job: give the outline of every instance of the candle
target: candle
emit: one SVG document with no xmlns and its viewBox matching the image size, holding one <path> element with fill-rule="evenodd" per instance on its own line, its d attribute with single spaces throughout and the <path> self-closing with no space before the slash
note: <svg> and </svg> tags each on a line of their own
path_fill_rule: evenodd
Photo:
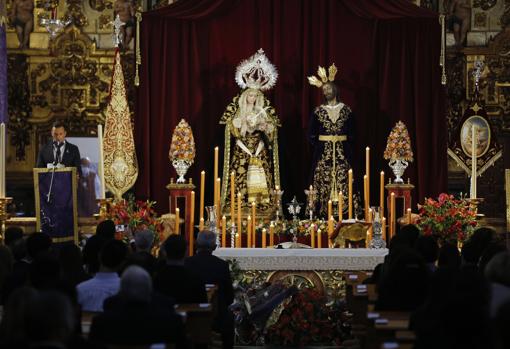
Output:
<svg viewBox="0 0 510 349">
<path fill-rule="evenodd" d="M 231 218 L 231 223 L 234 224 L 235 216 L 235 172 L 233 171 L 232 170 L 230 178 L 231 182 L 230 189 L 230 201 L 231 215 L 230 220 Z"/>
<path fill-rule="evenodd" d="M 353 218 L 353 173 L 352 169 L 349 169 L 348 174 L 348 218 L 349 220 Z"/>
<path fill-rule="evenodd" d="M 100 199 L 105 199 L 105 193 L 106 189 L 105 187 L 104 166 L 104 155 L 103 134 L 103 129 L 101 123 L 100 125 L 99 123 L 97 132 L 98 132 L 99 154 L 99 160 L 98 169 L 100 180 Z M 2 153 L 4 160 L 6 155 Z M 2 197 L 1 194 L 0 192 L 0 197 Z M 4 138 L 5 140 L 5 135 Z"/>
<path fill-rule="evenodd" d="M 410 224 L 412 223 L 412 219 L 411 208 L 408 208 L 407 211 L 407 223 Z"/>
<path fill-rule="evenodd" d="M 215 181 L 217 177 L 218 179 L 218 162 L 219 152 L 219 148 L 216 146 L 214 149 L 214 168 L 213 177 Z M 216 192 L 214 192 L 214 196 L 216 199 Z M 216 188 L 215 189 L 216 191 Z"/>
<path fill-rule="evenodd" d="M 231 248 L 235 248 L 237 243 L 237 235 L 236 233 L 234 221 L 232 220 L 231 238 L 230 246 Z"/>
<path fill-rule="evenodd" d="M 269 230 L 270 228 L 269 235 L 270 233 L 269 242 L 270 246 L 274 246 L 274 226 L 273 222 L 271 222 L 270 226 Z"/>
<path fill-rule="evenodd" d="M 194 251 L 194 224 L 195 204 L 195 193 L 193 190 L 191 193 L 190 219 L 189 232 L 189 255 L 192 256 Z"/>
<path fill-rule="evenodd" d="M 317 246 L 318 248 L 322 248 L 322 242 L 321 233 L 321 229 L 318 229 L 317 234 Z"/>
<path fill-rule="evenodd" d="M 222 233 L 221 245 L 224 249 L 226 246 L 226 217 L 224 214 L 222 217 L 221 229 Z"/>
<path fill-rule="evenodd" d="M 252 226 L 253 224 L 252 230 L 254 235 L 255 235 L 256 227 L 256 203 L 254 202 L 252 202 L 252 215 L 251 213 L 252 219 Z"/>
<path fill-rule="evenodd" d="M 477 142 L 476 127 L 473 123 L 472 126 L 471 130 L 472 140 L 472 149 L 471 147 L 472 155 L 472 160 L 471 187 L 471 199 L 476 199 L 477 195 L 476 181 L 477 169 L 477 159 L 476 148 Z"/>
<path fill-rule="evenodd" d="M 339 210 L 338 215 L 339 216 L 338 221 L 341 222 L 342 222 L 343 218 L 343 193 L 341 190 L 339 193 L 338 210 Z"/>
<path fill-rule="evenodd" d="M 365 158 L 366 165 L 365 163 L 366 171 L 367 182 L 366 193 L 366 202 L 367 202 L 366 206 L 369 207 L 370 207 L 370 149 L 367 145 L 366 150 L 366 160 Z"/>
<path fill-rule="evenodd" d="M 390 241 L 391 239 L 395 233 L 394 228 L 395 230 L 395 193 L 391 193 L 390 206 L 390 223 L 389 221 L 390 227 L 389 225 L 390 231 Z"/>
<path fill-rule="evenodd" d="M 366 247 L 368 247 L 370 242 L 372 239 L 372 227 L 371 225 L 367 231 L 367 236 Z M 368 217 L 367 222 L 370 223 L 372 222 L 372 210 L 370 207 L 368 210 Z"/>
<path fill-rule="evenodd" d="M 204 229 L 204 218 L 200 218 L 199 227 L 199 231 L 203 231 Z"/>
<path fill-rule="evenodd" d="M 328 217 L 331 217 L 332 215 L 332 201 L 330 200 L 328 200 Z"/>
<path fill-rule="evenodd" d="M 221 180 L 220 178 L 216 178 L 215 192 L 216 194 L 215 200 L 216 212 L 217 221 L 216 219 L 217 227 L 218 231 L 220 227 L 220 223 L 219 218 L 221 214 L 220 201 L 220 196 L 221 188 L 220 190 L 221 184 Z"/>
<path fill-rule="evenodd" d="M 368 221 L 368 206 L 369 208 L 368 199 L 368 179 L 367 175 L 364 175 L 363 179 L 364 189 L 364 213 L 365 221 Z"/>
<path fill-rule="evenodd" d="M 382 239 L 385 240 L 386 240 L 386 219 L 384 216 L 382 219 Z"/>
<path fill-rule="evenodd" d="M 314 248 L 315 248 L 315 225 L 313 224 L 311 224 L 310 229 L 310 233 L 311 247 Z"/>
<path fill-rule="evenodd" d="M 0 126 L 0 198 L 6 198 L 6 163 L 5 165 L 6 157 L 6 145 L 7 147 L 6 138 L 6 132 L 5 123 L 1 123 Z"/>
<path fill-rule="evenodd" d="M 251 216 L 249 215 L 247 219 L 247 247 L 250 248 L 252 247 L 252 229 Z"/>
<path fill-rule="evenodd" d="M 179 208 L 175 208 L 175 229 L 174 231 L 176 235 L 178 235 L 180 234 L 179 229 L 180 222 L 179 219 Z"/>
<path fill-rule="evenodd" d="M 242 230 L 241 211 L 241 194 L 239 191 L 237 194 L 237 222 L 238 238 L 237 247 L 240 248 L 242 247 Z"/>
<path fill-rule="evenodd" d="M 332 215 L 328 221 L 328 238 L 329 244 L 332 249 L 333 245 L 333 244 L 331 240 L 331 237 L 333 233 L 334 227 L 334 222 L 335 222 L 333 217 Z"/>
<path fill-rule="evenodd" d="M 204 217 L 204 205 L 205 185 L 205 171 L 201 171 L 200 190 L 200 200 L 199 215 L 200 221 L 202 221 Z M 202 226 L 200 230 L 203 230 L 203 226 Z"/>
<path fill-rule="evenodd" d="M 384 215 L 384 175 L 385 177 L 384 171 L 381 171 L 380 174 L 380 200 L 381 214 Z"/>
<path fill-rule="evenodd" d="M 266 234 L 267 232 L 265 228 L 263 228 L 262 231 L 262 248 L 266 248 L 267 247 L 266 240 Z"/>
</svg>

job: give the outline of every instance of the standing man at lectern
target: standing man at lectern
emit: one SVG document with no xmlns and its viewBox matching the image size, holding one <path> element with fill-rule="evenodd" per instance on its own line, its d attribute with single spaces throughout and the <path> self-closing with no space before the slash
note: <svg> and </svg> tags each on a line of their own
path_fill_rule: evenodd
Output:
<svg viewBox="0 0 510 349">
<path fill-rule="evenodd" d="M 77 146 L 66 141 L 66 128 L 64 123 L 60 121 L 55 121 L 51 130 L 52 140 L 40 149 L 38 156 L 36 167 L 41 168 L 50 168 L 54 166 L 61 167 L 76 167 L 78 175 L 81 176 L 81 159 L 79 150 Z"/>
</svg>

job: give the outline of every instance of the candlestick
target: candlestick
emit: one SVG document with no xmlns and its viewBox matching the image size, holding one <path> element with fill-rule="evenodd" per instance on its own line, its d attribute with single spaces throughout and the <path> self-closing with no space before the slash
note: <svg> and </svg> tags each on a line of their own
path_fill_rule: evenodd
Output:
<svg viewBox="0 0 510 349">
<path fill-rule="evenodd" d="M 267 232 L 265 228 L 263 228 L 262 231 L 262 248 L 266 248 L 267 247 L 266 240 L 266 234 Z"/>
<path fill-rule="evenodd" d="M 226 246 L 226 217 L 224 214 L 222 217 L 222 221 L 221 225 L 222 225 L 221 229 L 222 233 L 222 237 L 221 244 L 224 249 Z"/>
<path fill-rule="evenodd" d="M 331 217 L 332 215 L 332 200 L 328 200 L 328 217 Z"/>
<path fill-rule="evenodd" d="M 252 247 L 252 229 L 251 216 L 249 215 L 247 219 L 247 247 L 250 248 Z"/>
<path fill-rule="evenodd" d="M 352 169 L 349 169 L 348 174 L 348 196 L 349 194 L 348 201 L 348 218 L 349 220 L 353 218 L 353 173 Z"/>
<path fill-rule="evenodd" d="M 408 208 L 407 211 L 407 224 L 411 224 L 412 222 L 412 217 L 411 208 Z"/>
<path fill-rule="evenodd" d="M 339 210 L 338 215 L 339 216 L 338 221 L 341 223 L 343 219 L 343 193 L 341 190 L 339 193 L 338 210 Z"/>
<path fill-rule="evenodd" d="M 106 189 L 105 187 L 104 166 L 104 153 L 103 132 L 103 128 L 101 124 L 100 123 L 97 127 L 99 152 L 99 155 L 98 174 L 100 178 L 100 199 L 104 199 L 106 198 L 105 193 Z"/>
<path fill-rule="evenodd" d="M 390 223 L 389 229 L 390 227 L 390 235 L 389 237 L 391 241 L 391 239 L 395 233 L 394 228 L 395 230 L 395 193 L 391 193 L 390 200 L 390 220 L 389 225 Z"/>
<path fill-rule="evenodd" d="M 311 247 L 314 248 L 315 248 L 315 225 L 313 224 L 311 224 L 310 229 L 310 233 Z"/>
<path fill-rule="evenodd" d="M 236 248 L 237 242 L 237 241 L 236 225 L 233 223 L 232 222 L 231 228 L 231 240 L 230 247 L 232 248 Z"/>
<path fill-rule="evenodd" d="M 237 220 L 238 238 L 237 247 L 240 248 L 242 247 L 242 229 L 241 210 L 241 194 L 239 191 L 237 194 Z"/>
<path fill-rule="evenodd" d="M 382 236 L 383 240 L 386 240 L 386 219 L 384 216 L 382 219 Z"/>
<path fill-rule="evenodd" d="M 270 246 L 274 246 L 274 226 L 273 222 L 271 222 L 270 227 L 270 231 L 269 235 L 270 233 L 269 242 Z"/>
<path fill-rule="evenodd" d="M 322 248 L 322 244 L 321 229 L 318 229 L 317 234 L 317 248 Z"/>
<path fill-rule="evenodd" d="M 366 190 L 367 190 L 366 198 L 367 202 L 367 213 L 368 211 L 368 207 L 370 207 L 370 149 L 367 145 L 366 150 L 366 157 L 365 162 L 366 162 L 365 166 L 366 168 L 367 186 Z"/>
<path fill-rule="evenodd" d="M 193 190 L 191 193 L 190 217 L 189 232 L 189 255 L 192 256 L 194 251 L 194 224 L 195 204 L 195 193 Z"/>
<path fill-rule="evenodd" d="M 178 235 L 180 234 L 179 229 L 180 223 L 179 219 L 180 220 L 179 216 L 180 212 L 179 208 L 175 208 L 175 234 Z"/>
<path fill-rule="evenodd" d="M 230 201 L 231 215 L 230 220 L 231 218 L 231 224 L 234 224 L 235 218 L 235 173 L 233 170 L 231 173 L 230 180 L 231 178 L 230 193 Z"/>
<path fill-rule="evenodd" d="M 200 218 L 199 225 L 199 231 L 203 231 L 204 229 L 204 218 Z"/>
<path fill-rule="evenodd" d="M 384 171 L 381 171 L 380 174 L 380 200 L 381 214 L 384 215 L 384 175 L 385 177 Z"/>
<path fill-rule="evenodd" d="M 471 147 L 472 154 L 471 183 L 471 189 L 470 198 L 472 199 L 476 199 L 477 197 L 476 179 L 477 173 L 477 156 L 476 151 L 477 141 L 476 128 L 475 124 L 472 124 L 471 132 L 472 148 Z"/>
<path fill-rule="evenodd" d="M 205 185 L 205 171 L 201 171 L 200 190 L 200 198 L 199 217 L 201 221 L 202 221 L 204 217 L 204 205 Z M 203 226 L 202 226 L 200 230 L 203 230 Z"/>
</svg>

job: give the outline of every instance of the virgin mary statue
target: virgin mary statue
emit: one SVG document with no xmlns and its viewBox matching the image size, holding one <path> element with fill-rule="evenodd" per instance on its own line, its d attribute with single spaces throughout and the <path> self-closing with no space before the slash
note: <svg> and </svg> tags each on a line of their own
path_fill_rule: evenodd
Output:
<svg viewBox="0 0 510 349">
<path fill-rule="evenodd" d="M 241 87 L 241 91 L 227 107 L 220 120 L 220 124 L 225 124 L 225 138 L 222 192 L 222 206 L 227 213 L 231 203 L 230 183 L 231 173 L 235 173 L 235 197 L 240 193 L 243 206 L 251 205 L 255 201 L 259 210 L 266 211 L 272 207 L 271 190 L 280 185 L 277 128 L 281 125 L 274 109 L 262 91 L 266 91 L 273 87 L 277 79 L 277 73 L 275 68 L 269 61 L 261 49 L 248 59 L 240 63 L 236 71 L 236 82 Z"/>
</svg>

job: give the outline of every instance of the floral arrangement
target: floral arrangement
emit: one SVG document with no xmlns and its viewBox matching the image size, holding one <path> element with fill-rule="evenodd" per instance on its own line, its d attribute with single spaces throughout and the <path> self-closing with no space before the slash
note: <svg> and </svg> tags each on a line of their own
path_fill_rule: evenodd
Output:
<svg viewBox="0 0 510 349">
<path fill-rule="evenodd" d="M 193 163 L 195 156 L 195 144 L 193 135 L 192 130 L 189 124 L 182 118 L 179 123 L 176 127 L 173 134 L 169 153 L 169 157 L 171 161 L 178 160 L 183 160 L 188 161 L 190 165 Z"/>
<path fill-rule="evenodd" d="M 465 199 L 457 199 L 452 195 L 441 193 L 437 201 L 428 197 L 423 204 L 419 206 L 419 215 L 418 226 L 424 235 L 431 235 L 435 236 L 442 242 L 462 242 L 468 238 L 472 233 L 477 225 L 476 218 L 476 213 L 470 206 L 469 202 Z"/>
<path fill-rule="evenodd" d="M 398 121 L 391 131 L 387 141 L 387 145 L 384 154 L 384 159 L 399 160 L 403 160 L 411 162 L 413 161 L 413 153 L 411 147 L 411 143 L 408 131 L 404 123 L 400 121 Z"/>
<path fill-rule="evenodd" d="M 127 229 L 127 233 L 131 232 L 135 235 L 137 231 L 148 229 L 154 232 L 155 239 L 154 244 L 156 247 L 163 238 L 163 226 L 154 209 L 155 202 L 151 201 L 137 201 L 132 195 L 126 200 L 122 200 L 115 202 L 109 202 L 104 219 L 112 219 L 117 226 L 124 225 Z M 126 236 L 117 236 L 118 239 L 122 239 Z"/>
<path fill-rule="evenodd" d="M 276 345 L 281 345 L 295 347 L 300 347 L 312 343 L 328 345 L 340 345 L 347 334 L 347 327 L 342 317 L 345 313 L 345 309 L 342 309 L 342 305 L 338 303 L 333 303 L 333 305 L 329 305 L 325 296 L 314 289 L 310 288 L 303 288 L 293 295 L 291 300 L 284 307 L 276 323 L 269 327 L 266 334 L 266 342 Z"/>
</svg>

